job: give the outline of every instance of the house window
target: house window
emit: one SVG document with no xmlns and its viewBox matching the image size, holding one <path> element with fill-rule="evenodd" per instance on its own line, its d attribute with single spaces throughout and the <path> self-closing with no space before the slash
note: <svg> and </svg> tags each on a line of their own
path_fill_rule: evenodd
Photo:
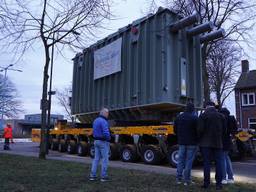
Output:
<svg viewBox="0 0 256 192">
<path fill-rule="evenodd" d="M 248 124 L 250 129 L 254 129 L 256 132 L 256 118 L 249 118 L 248 120 Z"/>
<path fill-rule="evenodd" d="M 243 93 L 242 96 L 242 106 L 256 105 L 255 104 L 255 93 Z"/>
</svg>

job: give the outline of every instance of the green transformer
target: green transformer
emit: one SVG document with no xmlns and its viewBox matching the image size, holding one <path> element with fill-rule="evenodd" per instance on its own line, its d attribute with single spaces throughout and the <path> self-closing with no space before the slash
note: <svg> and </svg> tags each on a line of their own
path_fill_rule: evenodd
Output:
<svg viewBox="0 0 256 192">
<path fill-rule="evenodd" d="M 175 114 L 183 109 L 185 104 L 190 101 L 194 103 L 196 107 L 201 108 L 203 103 L 202 78 L 201 43 L 217 38 L 223 35 L 223 31 L 210 32 L 213 27 L 211 22 L 201 24 L 197 24 L 199 15 L 195 14 L 182 19 L 178 14 L 168 9 L 159 8 L 157 12 L 137 20 L 85 49 L 74 57 L 72 97 L 71 101 L 72 113 L 82 122 L 91 123 L 103 106 L 110 110 L 110 118 L 116 121 L 139 122 L 157 122 L 172 121 Z"/>
</svg>

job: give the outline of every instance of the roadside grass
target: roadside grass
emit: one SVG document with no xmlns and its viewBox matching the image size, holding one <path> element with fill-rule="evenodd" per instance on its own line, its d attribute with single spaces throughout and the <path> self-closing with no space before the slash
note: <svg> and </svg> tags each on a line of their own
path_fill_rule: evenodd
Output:
<svg viewBox="0 0 256 192">
<path fill-rule="evenodd" d="M 88 177 L 90 166 L 85 164 L 70 162 L 51 160 L 40 160 L 36 158 L 2 154 L 0 152 L 0 192 L 183 192 L 196 192 L 205 191 L 207 190 L 200 190 L 201 180 L 197 180 L 195 185 L 188 187 L 181 185 L 176 185 L 174 176 L 122 169 L 110 168 L 109 171 L 109 176 L 113 179 L 109 182 L 103 183 L 99 181 L 93 182 L 88 181 Z M 242 184 L 239 183 L 234 185 L 225 186 L 223 191 L 232 192 L 256 192 L 256 185 Z M 215 191 L 215 187 L 213 184 L 207 192 L 210 191 Z"/>
</svg>

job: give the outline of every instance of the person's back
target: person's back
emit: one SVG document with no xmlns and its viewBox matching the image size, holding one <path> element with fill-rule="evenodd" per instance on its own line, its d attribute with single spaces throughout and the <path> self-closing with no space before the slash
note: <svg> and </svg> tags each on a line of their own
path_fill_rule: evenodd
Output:
<svg viewBox="0 0 256 192">
<path fill-rule="evenodd" d="M 212 157 L 215 162 L 216 173 L 215 177 L 216 183 L 216 190 L 222 190 L 222 169 L 223 139 L 226 129 L 226 124 L 225 117 L 215 109 L 215 104 L 212 102 L 208 102 L 206 105 L 206 109 L 204 113 L 200 115 L 199 120 L 198 132 L 199 136 L 199 144 L 201 153 L 202 153 L 204 165 L 204 183 L 202 188 L 208 188 L 210 184 L 210 176 Z"/>
<path fill-rule="evenodd" d="M 175 122 L 175 132 L 177 136 L 178 144 L 181 145 L 197 145 L 197 125 L 198 117 L 192 113 L 188 112 L 184 112 L 178 116 Z"/>
<path fill-rule="evenodd" d="M 236 133 L 237 129 L 237 124 L 234 116 L 231 116 L 229 111 L 227 108 L 223 108 L 220 110 L 220 114 L 221 113 L 225 116 L 227 129 L 226 133 L 224 134 L 223 141 L 223 151 L 222 176 L 222 184 L 233 183 L 234 183 L 233 171 L 232 164 L 231 160 L 229 156 L 229 151 L 231 150 L 232 146 L 232 140 L 231 135 Z"/>
<path fill-rule="evenodd" d="M 186 107 L 186 111 L 177 117 L 177 118 L 174 123 L 174 131 L 177 136 L 179 147 L 177 170 L 176 181 L 177 179 L 177 184 L 181 184 L 183 177 L 185 182 L 184 185 L 187 185 L 191 184 L 191 171 L 193 162 L 197 149 L 197 122 L 198 118 L 197 117 L 194 113 L 194 104 L 192 103 L 188 103 Z"/>
<path fill-rule="evenodd" d="M 223 148 L 223 144 L 222 139 L 225 132 L 223 125 L 225 124 L 225 120 L 224 116 L 217 111 L 214 107 L 211 107 L 207 109 L 206 110 L 201 116 L 200 114 L 199 121 L 198 133 L 199 135 L 199 146 L 202 147 L 222 148 Z"/>
</svg>

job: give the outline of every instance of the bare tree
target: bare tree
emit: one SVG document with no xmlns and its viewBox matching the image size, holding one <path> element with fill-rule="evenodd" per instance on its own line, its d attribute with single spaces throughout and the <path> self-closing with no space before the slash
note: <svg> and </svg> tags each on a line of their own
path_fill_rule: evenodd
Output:
<svg viewBox="0 0 256 192">
<path fill-rule="evenodd" d="M 19 96 L 14 84 L 6 77 L 0 74 L 0 114 L 4 116 L 2 117 L 12 118 L 17 117 L 17 115 L 23 111 L 22 108 L 21 101 L 19 100 Z"/>
<path fill-rule="evenodd" d="M 226 32 L 224 39 L 228 39 L 228 40 L 238 44 L 242 41 L 243 42 L 252 43 L 252 38 L 250 34 L 255 23 L 255 10 L 254 12 L 256 6 L 255 1 L 237 0 L 163 0 L 164 5 L 165 5 L 178 13 L 183 16 L 187 16 L 192 14 L 195 10 L 199 14 L 200 18 L 200 23 L 208 21 L 212 21 L 217 29 L 224 28 Z M 215 77 L 214 75 L 208 74 L 211 72 L 206 68 L 209 67 L 208 60 L 209 55 L 215 46 L 215 43 L 220 40 L 216 40 L 212 42 L 207 42 L 203 44 L 202 49 L 202 64 L 203 76 L 204 92 L 204 96 L 206 101 L 210 100 L 210 86 L 209 77 Z M 212 84 L 212 78 L 211 81 Z"/>
<path fill-rule="evenodd" d="M 45 159 L 46 149 L 46 117 L 48 106 L 47 96 L 48 86 L 48 71 L 50 60 L 50 49 L 54 46 L 60 51 L 66 44 L 71 48 L 77 48 L 85 46 L 94 36 L 98 28 L 102 27 L 102 22 L 110 17 L 110 0 L 44 0 L 40 1 L 36 0 L 0 0 L 0 21 L 1 19 L 0 28 L 1 36 L 0 40 L 6 42 L 5 47 L 13 50 L 15 54 L 23 53 L 30 48 L 36 46 L 38 42 L 43 46 L 45 59 L 44 63 L 43 78 L 43 84 L 41 106 L 42 119 L 41 140 L 39 158 Z"/>
<path fill-rule="evenodd" d="M 239 63 L 241 56 L 241 48 L 232 42 L 230 41 L 222 40 L 212 45 L 212 50 L 209 54 L 207 62 L 207 69 L 209 73 L 209 81 L 211 93 L 213 94 L 217 101 L 219 106 L 222 107 L 226 98 L 230 95 L 234 88 L 236 81 L 235 77 L 236 78 L 239 73 L 237 69 L 238 69 Z"/>
<path fill-rule="evenodd" d="M 56 99 L 57 97 L 58 103 L 63 109 L 64 109 L 66 118 L 71 121 L 72 120 L 71 109 L 70 101 L 71 95 L 71 90 L 72 92 L 71 86 L 69 86 L 61 90 L 57 90 Z"/>
</svg>

